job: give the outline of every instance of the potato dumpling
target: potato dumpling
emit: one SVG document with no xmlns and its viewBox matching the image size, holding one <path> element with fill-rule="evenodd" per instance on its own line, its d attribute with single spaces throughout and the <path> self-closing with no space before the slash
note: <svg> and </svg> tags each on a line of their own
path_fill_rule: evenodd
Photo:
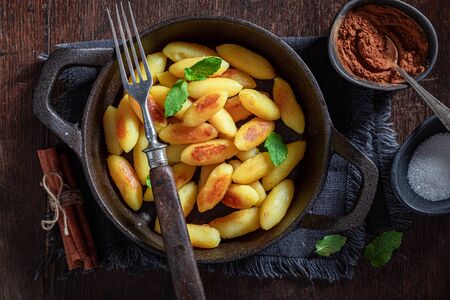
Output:
<svg viewBox="0 0 450 300">
<path fill-rule="evenodd" d="M 160 108 L 164 108 L 164 106 L 165 100 L 170 90 L 170 88 L 160 85 L 153 85 L 150 90 L 150 94 L 153 98 Z"/>
<path fill-rule="evenodd" d="M 170 124 L 159 132 L 159 136 L 161 139 L 163 141 L 170 144 L 189 144 L 203 142 L 211 140 L 217 137 L 218 132 L 212 125 L 205 123 L 200 125 L 196 127 L 189 127 L 185 126 L 181 123 L 176 123 L 174 124 Z"/>
<path fill-rule="evenodd" d="M 103 125 L 105 137 L 105 140 L 108 152 L 115 155 L 120 155 L 123 151 L 120 145 L 116 134 L 117 114 L 118 110 L 112 106 L 108 106 L 103 116 Z"/>
<path fill-rule="evenodd" d="M 178 191 L 181 205 L 184 216 L 187 217 L 191 212 L 196 202 L 198 192 L 198 188 L 195 182 L 190 182 L 182 186 Z"/>
<path fill-rule="evenodd" d="M 152 76 L 153 82 L 155 84 L 158 79 L 158 75 L 164 71 L 166 64 L 167 59 L 165 55 L 161 52 L 157 52 L 149 55 L 146 58 L 149 69 Z M 145 68 L 143 62 L 141 61 L 139 65 L 140 71 L 142 76 L 144 80 L 148 80 L 147 79 Z M 134 73 L 136 81 L 138 84 L 140 81 L 139 76 L 136 70 L 135 69 Z M 130 75 L 129 81 L 131 84 L 132 80 Z"/>
<path fill-rule="evenodd" d="M 222 163 L 214 169 L 212 171 L 208 177 L 205 184 L 200 190 L 197 199 L 197 207 L 200 212 L 204 212 L 211 209 L 215 206 L 221 201 L 228 189 L 231 183 L 231 178 L 233 170 L 232 166 L 226 163 Z"/>
<path fill-rule="evenodd" d="M 218 56 L 218 54 L 213 50 L 205 46 L 193 43 L 185 42 L 172 42 L 167 44 L 162 51 L 171 61 L 177 62 L 183 59 L 188 58 L 198 57 L 205 56 Z"/>
<path fill-rule="evenodd" d="M 152 187 L 150 186 L 148 186 L 145 191 L 144 196 L 144 201 L 145 201 L 149 202 L 154 201 L 153 193 L 152 191 Z"/>
<path fill-rule="evenodd" d="M 275 186 L 272 190 L 267 196 L 265 200 L 262 204 L 260 211 L 260 222 L 261 226 L 264 230 L 268 230 L 278 224 L 286 214 L 294 194 L 294 185 L 293 181 L 289 179 L 285 179 Z"/>
<path fill-rule="evenodd" d="M 181 120 L 174 116 L 167 118 L 168 122 L 168 124 L 171 124 L 182 123 L 182 118 Z"/>
<path fill-rule="evenodd" d="M 237 170 L 235 169 L 237 168 L 243 163 L 238 159 L 233 159 L 227 162 L 233 167 L 233 170 Z"/>
<path fill-rule="evenodd" d="M 159 83 L 163 86 L 170 88 L 179 80 L 178 78 L 168 71 L 167 71 L 160 73 L 158 76 Z"/>
<path fill-rule="evenodd" d="M 228 96 L 226 91 L 214 91 L 204 95 L 195 101 L 186 111 L 183 117 L 183 124 L 186 126 L 193 127 L 198 126 L 206 121 L 215 115 L 218 111 L 222 109 L 226 101 Z"/>
<path fill-rule="evenodd" d="M 216 46 L 216 50 L 220 56 L 230 63 L 230 65 L 237 69 L 241 70 L 247 73 L 251 76 L 257 79 L 271 79 L 275 77 L 275 73 L 274 69 L 267 59 L 256 53 L 248 49 L 238 45 L 234 44 L 224 44 L 217 47 Z"/>
<path fill-rule="evenodd" d="M 145 131 L 143 126 L 141 126 L 138 141 L 133 149 L 133 160 L 134 168 L 139 178 L 142 185 L 146 185 L 146 180 L 150 170 L 148 162 L 147 155 L 142 151 L 148 147 L 148 141 L 145 135 Z"/>
<path fill-rule="evenodd" d="M 237 156 L 241 161 L 245 161 L 258 155 L 260 152 L 258 148 L 254 148 L 247 151 L 240 151 L 237 155 Z"/>
<path fill-rule="evenodd" d="M 223 162 L 228 159 L 237 154 L 238 150 L 235 146 L 232 141 L 225 139 L 216 139 L 214 140 L 190 145 L 184 149 L 181 155 L 181 161 L 187 164 L 198 166 L 202 166 L 212 164 Z"/>
<path fill-rule="evenodd" d="M 246 151 L 256 147 L 265 141 L 269 134 L 273 131 L 275 127 L 275 123 L 272 121 L 268 121 L 255 117 L 240 127 L 237 132 L 235 138 L 234 142 L 237 148 L 242 151 Z"/>
<path fill-rule="evenodd" d="M 182 121 L 184 119 L 184 115 L 189 107 L 192 105 L 192 101 L 189 99 L 187 99 L 183 104 L 182 108 L 174 115 L 174 117 Z"/>
<path fill-rule="evenodd" d="M 249 184 L 265 176 L 271 172 L 275 168 L 271 160 L 268 152 L 264 152 L 257 155 L 256 156 L 245 161 L 239 166 L 234 170 L 232 178 L 234 182 L 242 184 Z"/>
<path fill-rule="evenodd" d="M 188 146 L 186 145 L 168 145 L 166 149 L 166 153 L 168 160 L 169 165 L 171 165 L 175 163 L 181 162 L 181 154 L 183 150 Z"/>
<path fill-rule="evenodd" d="M 268 97 L 262 93 L 252 89 L 244 89 L 240 91 L 239 96 L 241 104 L 249 111 L 254 114 L 258 117 L 267 120 L 272 121 L 276 120 L 280 118 L 280 112 L 276 104 Z"/>
<path fill-rule="evenodd" d="M 220 234 L 217 229 L 206 224 L 201 225 L 193 224 L 186 224 L 191 243 L 193 247 L 207 249 L 214 248 L 218 246 L 220 242 Z M 154 230 L 161 235 L 161 230 L 160 225 L 158 219 L 156 219 Z"/>
<path fill-rule="evenodd" d="M 147 63 L 149 67 L 150 71 L 150 72 L 155 79 L 153 79 L 154 83 L 156 78 L 157 80 L 160 73 L 164 72 L 166 65 L 167 61 L 167 57 L 161 52 L 156 52 L 158 53 L 153 53 L 149 55 L 147 55 Z M 145 80 L 145 76 L 143 76 L 144 78 Z"/>
<path fill-rule="evenodd" d="M 221 132 L 219 132 L 218 137 L 218 138 L 223 139 L 228 139 L 226 140 L 234 141 L 234 137 L 227 136 L 227 135 Z"/>
<path fill-rule="evenodd" d="M 214 126 L 219 132 L 219 133 L 224 135 L 227 138 L 231 138 L 235 136 L 237 131 L 236 125 L 235 124 L 231 116 L 226 110 L 222 108 L 208 120 L 210 124 Z"/>
<path fill-rule="evenodd" d="M 139 210 L 142 204 L 143 198 L 142 187 L 137 175 L 135 171 L 128 161 L 124 158 L 120 156 L 116 155 L 108 155 L 107 162 L 110 174 L 113 181 L 117 187 L 124 200 L 129 207 L 135 211 Z"/>
<path fill-rule="evenodd" d="M 259 194 L 249 185 L 231 184 L 222 201 L 223 204 L 229 207 L 237 209 L 241 209 L 250 208 L 258 202 L 259 198 Z"/>
<path fill-rule="evenodd" d="M 229 97 L 233 96 L 239 93 L 242 89 L 242 85 L 236 81 L 226 78 L 207 78 L 209 79 L 198 81 L 192 81 L 188 83 L 188 90 L 190 97 L 195 98 L 199 98 L 204 95 L 210 92 L 217 91 L 226 91 Z"/>
<path fill-rule="evenodd" d="M 273 93 L 274 100 L 281 112 L 281 118 L 284 123 L 289 127 L 298 133 L 303 134 L 305 127 L 305 118 L 302 109 L 296 100 L 295 96 L 289 84 L 285 81 L 279 77 L 274 78 Z"/>
<path fill-rule="evenodd" d="M 185 74 L 185 68 L 189 68 L 207 57 L 197 57 L 193 58 L 187 58 L 179 61 L 173 64 L 169 67 L 169 72 L 172 72 L 171 73 L 179 78 L 184 78 Z M 229 67 L 229 63 L 222 59 L 221 60 L 221 64 L 220 68 L 213 74 L 209 76 L 211 77 L 215 77 L 220 75 L 226 71 Z"/>
<path fill-rule="evenodd" d="M 219 165 L 221 164 L 219 163 L 215 163 L 217 164 L 206 165 L 201 167 L 201 169 L 198 184 L 198 188 L 199 190 L 203 187 L 212 171 L 213 170 Z"/>
<path fill-rule="evenodd" d="M 171 166 L 174 175 L 174 179 L 176 184 L 177 189 L 179 189 L 182 187 L 191 180 L 195 172 L 196 168 L 195 166 L 188 165 L 181 162 Z"/>
<path fill-rule="evenodd" d="M 237 121 L 243 120 L 252 115 L 252 113 L 247 110 L 241 103 L 239 96 L 238 95 L 228 99 L 224 106 L 224 107 L 230 115 L 232 118 L 234 122 L 239 122 Z"/>
<path fill-rule="evenodd" d="M 259 197 L 258 201 L 253 206 L 260 207 L 266 198 L 267 195 L 265 190 L 263 186 L 260 181 L 256 181 L 250 184 L 250 186 L 258 193 Z"/>
<path fill-rule="evenodd" d="M 116 129 L 116 135 L 119 143 L 122 149 L 127 153 L 132 150 L 136 143 L 139 137 L 139 130 L 140 122 L 138 118 L 132 109 L 129 100 L 131 98 L 127 95 L 125 95 L 120 102 L 118 107 Z"/>
<path fill-rule="evenodd" d="M 260 226 L 259 213 L 260 209 L 256 207 L 252 207 L 234 212 L 226 216 L 217 218 L 213 220 L 208 224 L 211 226 L 217 228 L 220 233 L 220 237 L 224 239 L 229 239 L 238 237 L 257 230 L 261 227 Z"/>
<path fill-rule="evenodd" d="M 265 91 L 257 91 L 260 93 L 264 95 L 270 99 L 271 97 L 269 93 Z"/>
<path fill-rule="evenodd" d="M 187 228 L 192 246 L 197 248 L 208 249 L 214 248 L 218 246 L 221 240 L 219 231 L 215 228 L 210 226 L 207 224 L 200 225 L 194 224 L 187 224 Z"/>
<path fill-rule="evenodd" d="M 167 120 L 165 116 L 164 111 L 156 102 L 151 95 L 152 94 L 149 94 L 147 100 L 147 107 L 151 116 L 153 124 L 155 128 L 156 132 L 158 132 L 163 128 L 167 126 Z M 143 122 L 143 117 L 139 103 L 134 99 L 130 96 L 130 104 L 133 110 L 141 122 L 142 124 Z"/>
<path fill-rule="evenodd" d="M 301 160 L 304 155 L 306 147 L 306 141 L 297 141 L 287 145 L 288 152 L 286 160 L 277 167 L 275 168 L 268 174 L 262 178 L 262 183 L 266 191 L 270 190 L 281 181 L 289 175 L 289 174 Z"/>
<path fill-rule="evenodd" d="M 243 87 L 244 88 L 254 88 L 257 86 L 256 83 L 251 76 L 244 72 L 240 70 L 232 68 L 228 68 L 224 73 L 222 73 L 219 77 L 232 79 L 240 83 Z"/>
</svg>

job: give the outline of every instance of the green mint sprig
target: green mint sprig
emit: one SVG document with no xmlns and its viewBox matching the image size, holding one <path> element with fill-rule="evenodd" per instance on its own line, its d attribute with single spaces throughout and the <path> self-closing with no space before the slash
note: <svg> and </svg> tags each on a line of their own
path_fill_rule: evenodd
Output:
<svg viewBox="0 0 450 300">
<path fill-rule="evenodd" d="M 188 86 L 186 81 L 179 79 L 173 86 L 169 92 L 167 96 L 164 104 L 165 112 L 165 116 L 168 117 L 175 115 L 179 111 L 180 111 L 187 99 L 189 95 L 188 90 Z"/>
<path fill-rule="evenodd" d="M 403 236 L 401 232 L 393 231 L 388 231 L 377 237 L 370 243 L 365 247 L 364 255 L 370 262 L 373 267 L 379 267 L 383 266 L 390 260 L 394 250 L 398 249 L 401 244 Z"/>
<path fill-rule="evenodd" d="M 192 66 L 184 69 L 185 73 L 185 79 L 191 81 L 195 81 L 204 80 L 208 78 L 208 76 L 212 75 L 219 70 L 223 59 L 216 57 L 208 57 L 203 59 Z"/>
<path fill-rule="evenodd" d="M 264 144 L 264 147 L 268 150 L 270 158 L 274 165 L 277 167 L 285 161 L 287 157 L 288 151 L 287 147 L 284 143 L 283 139 L 282 138 L 278 133 L 272 132 L 267 138 Z"/>
<path fill-rule="evenodd" d="M 220 68 L 222 61 L 220 58 L 214 57 L 208 57 L 198 62 L 189 68 L 185 68 L 185 79 L 181 79 L 176 82 L 171 89 L 168 94 L 165 101 L 164 106 L 165 112 L 165 116 L 168 117 L 175 115 L 179 111 L 180 111 L 189 96 L 188 90 L 188 86 L 186 80 L 193 81 L 205 80 L 209 76 L 215 73 Z"/>
<path fill-rule="evenodd" d="M 337 234 L 332 234 L 334 235 L 328 235 L 323 238 L 316 243 L 316 249 L 315 253 L 316 253 L 321 256 L 325 256 L 327 257 L 341 250 L 341 249 L 345 244 L 347 240 L 347 238 L 348 237 Z"/>
</svg>

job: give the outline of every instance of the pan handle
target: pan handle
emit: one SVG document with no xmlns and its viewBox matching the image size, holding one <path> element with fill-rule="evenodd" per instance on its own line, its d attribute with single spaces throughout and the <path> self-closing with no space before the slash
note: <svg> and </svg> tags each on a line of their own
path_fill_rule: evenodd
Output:
<svg viewBox="0 0 450 300">
<path fill-rule="evenodd" d="M 70 146 L 75 151 L 78 156 L 81 156 L 82 148 L 82 139 L 81 132 L 78 125 L 69 122 L 63 119 L 51 106 L 51 97 L 54 86 L 60 72 L 64 68 L 70 66 L 82 66 L 101 67 L 113 56 L 113 49 L 107 48 L 81 49 L 65 48 L 61 48 L 54 51 L 49 57 L 43 68 L 34 91 L 33 102 L 33 110 L 38 119 L 42 122 L 64 142 Z"/>
<path fill-rule="evenodd" d="M 349 214 L 339 218 L 312 214 L 306 215 L 304 220 L 301 222 L 300 227 L 309 229 L 322 230 L 328 232 L 340 232 L 352 229 L 362 224 L 370 209 L 377 189 L 378 175 L 378 170 L 374 163 L 337 130 L 333 126 L 332 139 L 332 147 L 333 151 L 343 157 L 360 170 L 362 177 L 362 181 L 359 193 L 352 211 Z"/>
</svg>

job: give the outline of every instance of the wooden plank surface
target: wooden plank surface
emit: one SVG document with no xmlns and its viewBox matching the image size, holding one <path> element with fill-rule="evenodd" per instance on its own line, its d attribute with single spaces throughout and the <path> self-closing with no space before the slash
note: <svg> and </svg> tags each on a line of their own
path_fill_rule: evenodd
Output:
<svg viewBox="0 0 450 300">
<path fill-rule="evenodd" d="M 46 130 L 33 115 L 31 103 L 33 87 L 39 75 L 41 66 L 36 63 L 36 54 L 48 51 L 46 28 L 46 12 L 41 3 L 12 1 L 1 1 L 0 6 L 0 158 L 0 275 L 0 299 L 43 297 L 44 289 L 44 280 L 33 282 L 32 276 L 43 255 L 44 247 L 43 241 L 44 235 L 39 222 L 46 205 L 43 197 L 34 197 L 40 194 L 39 180 L 42 175 L 39 169 L 35 153 L 35 148 L 45 146 L 47 135 Z"/>
<path fill-rule="evenodd" d="M 34 282 L 32 276 L 44 253 L 43 233 L 38 224 L 45 207 L 44 195 L 39 185 L 40 171 L 35 154 L 37 148 L 52 145 L 54 138 L 32 114 L 31 103 L 33 89 L 41 67 L 35 58 L 40 52 L 49 53 L 57 43 L 85 40 L 111 38 L 104 11 L 105 5 L 112 5 L 115 1 L 68 1 L 58 0 L 10 1 L 2 0 L 0 4 L 0 137 L 0 288 L 0 299 L 39 299 L 158 298 L 173 299 L 169 275 L 164 271 L 156 270 L 133 274 L 121 271 L 99 270 L 95 273 L 66 280 L 57 280 L 54 266 Z M 300 279 L 259 280 L 252 278 L 228 278 L 220 272 L 210 273 L 201 269 L 208 299 L 230 299 L 337 298 L 423 298 L 446 299 L 450 291 L 450 261 L 448 254 L 450 239 L 446 231 L 450 226 L 450 217 L 436 217 L 416 217 L 413 227 L 406 233 L 402 247 L 386 267 L 375 270 L 362 260 L 356 270 L 355 278 L 350 282 L 342 282 L 332 285 L 325 282 L 311 282 Z M 323 0 L 209 1 L 143 1 L 132 1 L 140 29 L 173 17 L 196 14 L 228 15 L 243 18 L 265 27 L 280 36 L 326 35 L 335 14 L 346 1 Z M 439 58 L 434 71 L 423 82 L 424 86 L 438 98 L 450 105 L 450 47 L 449 43 L 450 19 L 450 5 L 448 0 L 411 0 L 407 2 L 417 7 L 431 20 L 437 32 L 440 44 Z M 411 90 L 394 94 L 392 121 L 401 142 L 425 118 L 431 113 Z"/>
</svg>

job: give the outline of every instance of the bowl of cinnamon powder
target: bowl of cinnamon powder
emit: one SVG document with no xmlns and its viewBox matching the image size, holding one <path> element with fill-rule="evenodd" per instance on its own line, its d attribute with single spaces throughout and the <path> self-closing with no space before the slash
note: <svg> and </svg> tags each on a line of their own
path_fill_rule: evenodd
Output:
<svg viewBox="0 0 450 300">
<path fill-rule="evenodd" d="M 438 45 L 436 33 L 430 21 L 419 11 L 410 5 L 398 0 L 379 0 L 375 1 L 361 0 L 354 0 L 345 5 L 337 15 L 332 26 L 329 38 L 328 50 L 330 59 L 333 66 L 342 76 L 351 82 L 366 87 L 381 90 L 398 90 L 408 87 L 402 77 L 393 69 L 385 58 L 387 58 L 386 35 L 392 40 L 398 49 L 398 65 L 419 81 L 426 77 L 432 69 L 437 59 Z"/>
</svg>

